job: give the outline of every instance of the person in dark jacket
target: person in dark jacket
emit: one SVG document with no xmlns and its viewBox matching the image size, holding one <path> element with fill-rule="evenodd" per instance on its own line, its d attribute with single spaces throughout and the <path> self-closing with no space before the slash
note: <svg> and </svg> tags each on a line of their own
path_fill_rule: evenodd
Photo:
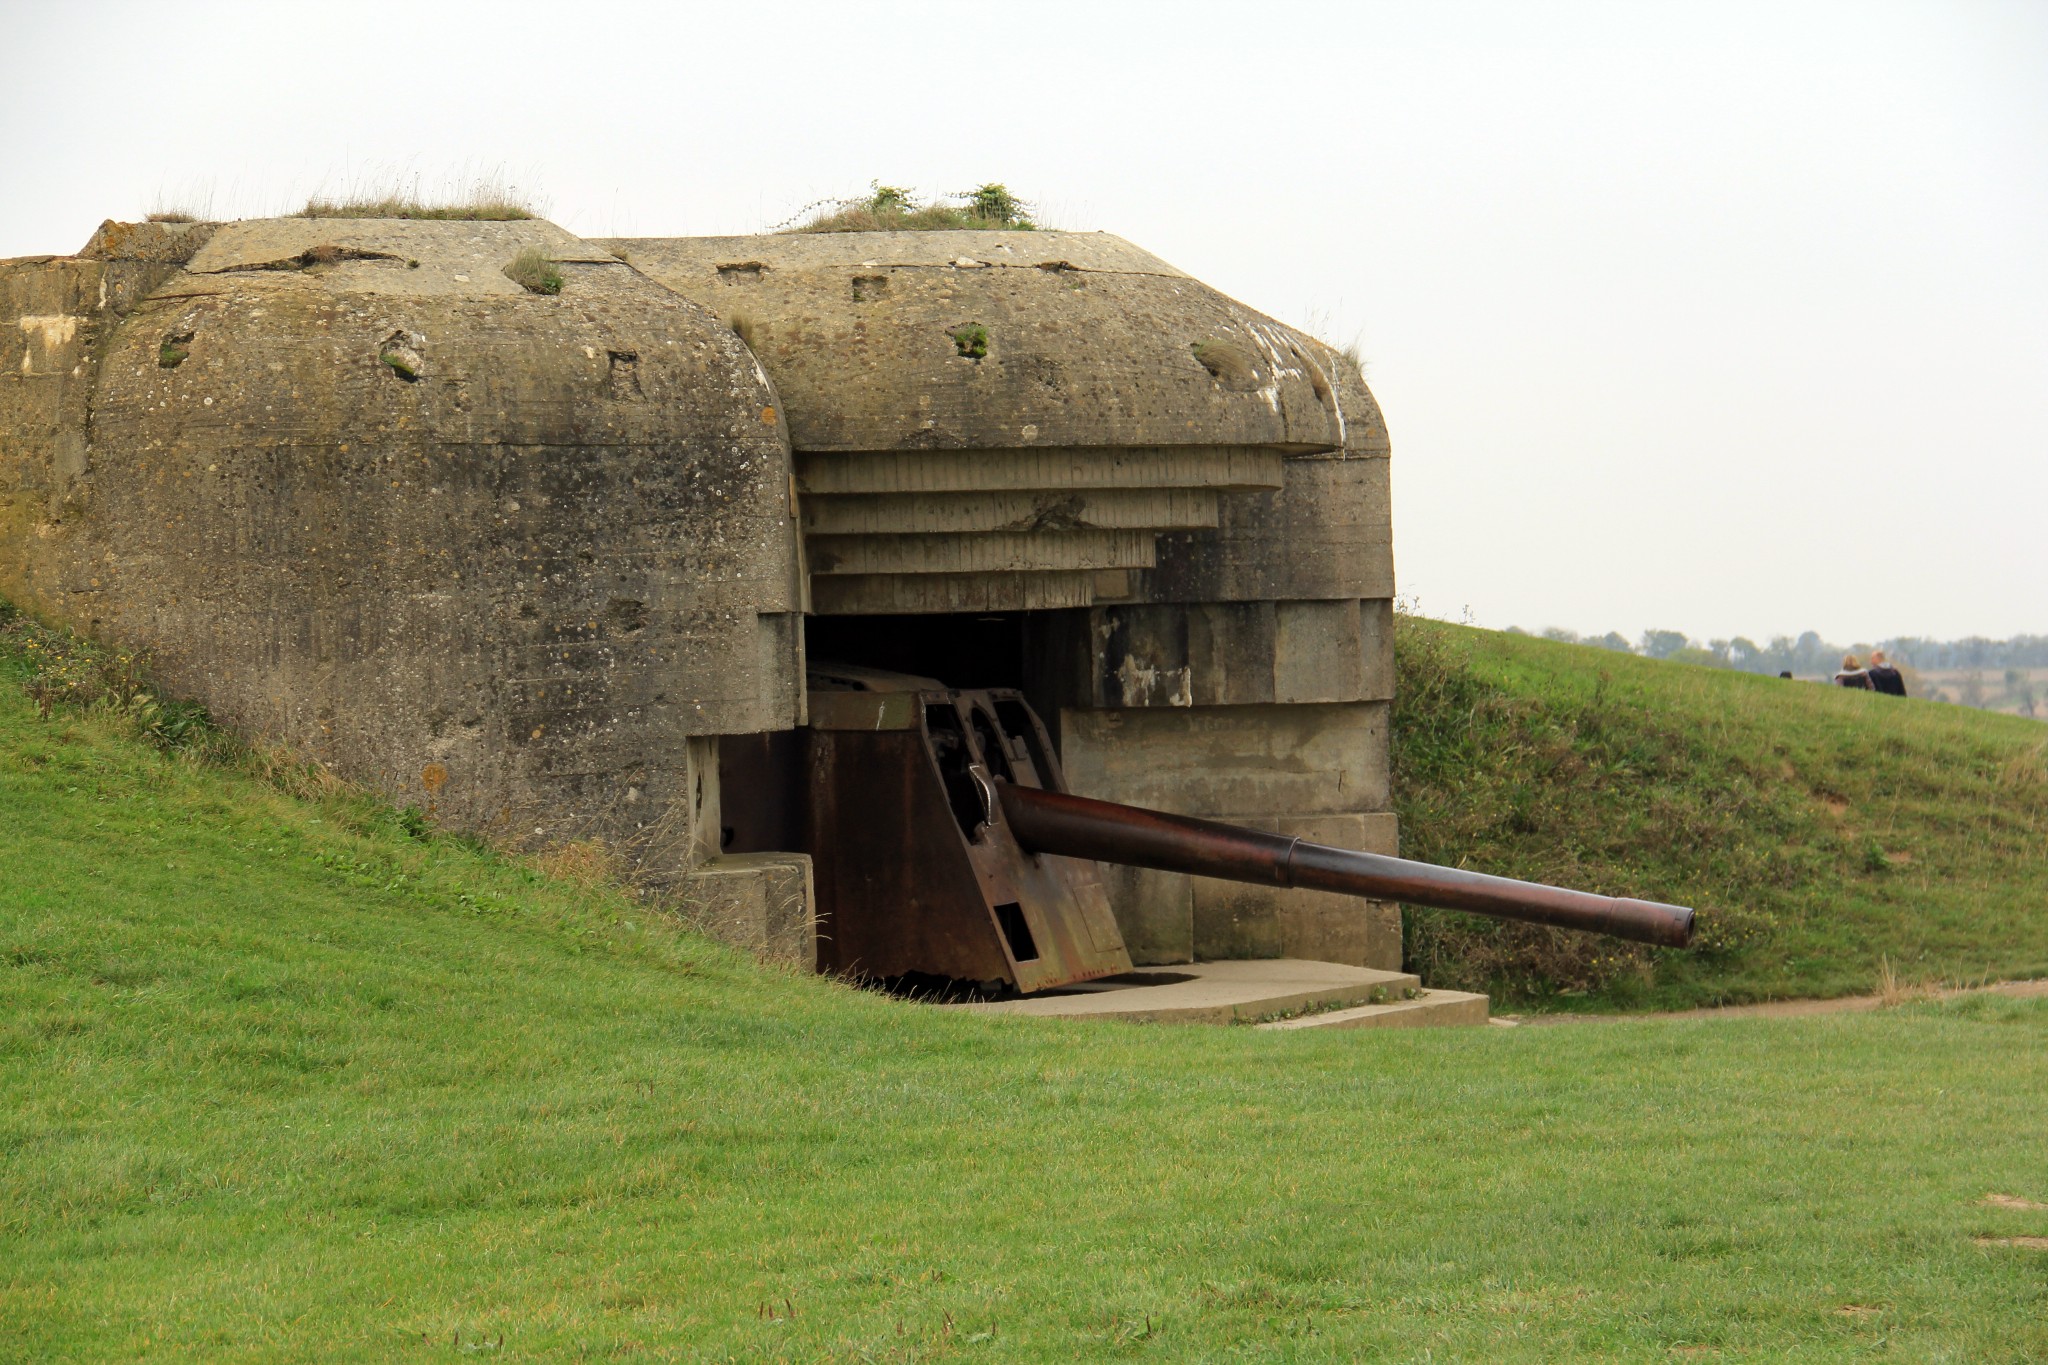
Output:
<svg viewBox="0 0 2048 1365">
<path fill-rule="evenodd" d="M 1833 678 L 1835 685 L 1848 688 L 1864 690 L 1874 690 L 1871 677 L 1854 654 L 1844 655 L 1841 670 Z"/>
<path fill-rule="evenodd" d="M 1902 673 L 1890 664 L 1884 650 L 1872 650 L 1867 671 L 1872 689 L 1884 695 L 1907 696 Z"/>
</svg>

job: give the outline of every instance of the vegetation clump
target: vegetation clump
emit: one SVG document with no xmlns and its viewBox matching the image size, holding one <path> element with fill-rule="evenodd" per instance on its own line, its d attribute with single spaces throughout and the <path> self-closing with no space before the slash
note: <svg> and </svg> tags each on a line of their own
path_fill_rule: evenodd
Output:
<svg viewBox="0 0 2048 1365">
<path fill-rule="evenodd" d="M 495 175 L 486 175 L 464 190 L 437 201 L 423 196 L 417 183 L 407 186 L 379 185 L 355 188 L 339 199 L 316 195 L 300 210 L 300 217 L 317 218 L 367 219 L 372 218 L 472 221 L 512 221 L 536 218 L 535 204 Z"/>
<path fill-rule="evenodd" d="M 891 231 L 996 230 L 1028 231 L 1037 229 L 1029 204 L 1015 196 L 1002 183 L 990 182 L 971 191 L 941 197 L 955 202 L 922 203 L 906 188 L 871 182 L 870 192 L 866 195 L 809 206 L 794 223 L 778 230 L 796 233 Z"/>
<path fill-rule="evenodd" d="M 959 356 L 976 360 L 985 358 L 989 352 L 987 331 L 981 324 L 971 323 L 954 330 L 951 334 Z"/>
<path fill-rule="evenodd" d="M 536 246 L 523 249 L 504 269 L 503 274 L 529 292 L 549 296 L 558 295 L 563 288 L 564 278 L 557 265 L 541 248 Z"/>
<path fill-rule="evenodd" d="M 352 219 L 400 219 L 478 221 L 510 221 L 531 219 L 536 216 L 526 205 L 510 202 L 483 202 L 460 204 L 430 204 L 402 198 L 360 199 L 335 201 L 316 198 L 308 201 L 297 216 L 309 218 Z"/>
<path fill-rule="evenodd" d="M 146 658 L 132 653 L 103 647 L 68 630 L 45 627 L 0 599 L 0 648 L 18 662 L 21 692 L 33 702 L 44 720 L 61 708 L 116 719 L 148 744 L 167 752 L 203 752 L 227 744 L 227 739 L 198 703 L 164 697 L 150 677 Z"/>
</svg>

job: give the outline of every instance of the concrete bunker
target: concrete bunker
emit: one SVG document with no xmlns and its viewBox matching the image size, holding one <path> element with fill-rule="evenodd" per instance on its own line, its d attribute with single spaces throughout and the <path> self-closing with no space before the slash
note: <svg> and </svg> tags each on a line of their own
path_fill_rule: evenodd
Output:
<svg viewBox="0 0 2048 1365">
<path fill-rule="evenodd" d="M 1387 773 L 1393 585 L 1384 421 L 1355 364 L 1108 234 L 958 232 L 583 241 L 548 223 L 277 219 L 217 225 L 104 225 L 80 255 L 0 262 L 0 546 L 0 591 L 39 614 L 150 654 L 164 680 L 249 737 L 288 746 L 451 824 L 520 845 L 598 838 L 627 856 L 640 883 L 755 952 L 872 976 L 911 968 L 1034 989 L 1142 963 L 1276 956 L 1397 969 L 1398 912 L 1342 880 L 1220 879 L 1178 855 L 1095 866 L 1053 816 L 1082 796 L 1248 827 L 1281 846 L 1395 852 Z M 985 908 L 953 956 L 890 960 L 918 886 L 888 880 L 929 829 L 881 821 L 889 773 L 898 812 L 918 803 L 940 832 L 920 855 Z M 870 949 L 830 916 L 861 838 L 865 913 L 897 917 Z"/>
</svg>

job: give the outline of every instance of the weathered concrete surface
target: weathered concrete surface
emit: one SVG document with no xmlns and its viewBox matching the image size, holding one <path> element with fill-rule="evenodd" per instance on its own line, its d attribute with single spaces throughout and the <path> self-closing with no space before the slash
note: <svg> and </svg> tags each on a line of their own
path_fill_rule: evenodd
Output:
<svg viewBox="0 0 2048 1365">
<path fill-rule="evenodd" d="M 1294 458 L 1284 462 L 1284 488 L 1273 493 L 1235 493 L 1219 500 L 1219 525 L 1212 530 L 1167 531 L 1159 536 L 1157 568 L 1139 577 L 1130 590 L 1135 601 L 1192 602 L 1358 598 L 1390 599 L 1395 591 L 1389 488 L 1389 462 L 1383 458 L 1334 459 Z"/>
<path fill-rule="evenodd" d="M 1391 604 L 1384 600 L 1335 600 L 1137 604 L 1063 613 L 1034 622 L 1032 647 L 1045 673 L 1044 688 L 1076 708 L 1104 710 L 1137 707 L 1200 707 L 1229 705 L 1386 700 L 1392 698 Z"/>
<path fill-rule="evenodd" d="M 1087 600 L 1211 601 L 1390 596 L 1392 576 L 1385 522 L 1385 424 L 1354 363 L 1319 342 L 1230 300 L 1144 252 L 1106 234 L 969 232 L 790 235 L 738 238 L 621 240 L 609 243 L 647 273 L 717 312 L 747 337 L 788 403 L 801 489 L 809 501 L 857 493 L 897 498 L 901 525 L 919 496 L 936 491 L 1068 494 L 1087 489 L 1265 490 L 1264 496 L 1223 498 L 1216 519 L 1194 525 L 1168 517 L 1144 529 L 1163 533 L 1158 561 L 1107 566 L 1136 572 L 1091 586 Z M 1006 572 L 1071 571 L 1050 540 L 1032 537 L 1047 553 L 1015 556 Z M 885 611 L 903 595 L 883 589 L 841 598 L 836 611 Z M 1298 469 L 1286 456 L 1331 458 Z"/>
<path fill-rule="evenodd" d="M 1273 1015 L 1397 1001 L 1420 986 L 1411 974 L 1315 961 L 1280 959 L 1261 961 L 1219 961 L 1170 970 L 1149 969 L 1040 996 L 946 1007 L 970 1012 L 1045 1017 L 1115 1019 L 1124 1021 L 1221 1024 L 1261 1020 Z"/>
<path fill-rule="evenodd" d="M 1308 704 L 1138 707 L 1102 710 L 1063 708 L 1059 714 L 1062 760 L 1071 789 L 1079 794 L 1292 835 L 1340 847 L 1395 854 L 1398 843 L 1396 817 L 1390 812 L 1385 701 Z M 1110 877 L 1111 900 L 1135 962 L 1155 964 L 1246 957 L 1296 957 L 1390 969 L 1400 965 L 1401 939 L 1398 910 L 1387 903 L 1321 892 L 1279 889 L 1149 870 L 1119 869 Z"/>
<path fill-rule="evenodd" d="M 94 317 L 105 325 L 36 330 L 8 367 L 6 483 L 0 485 L 0 589 L 40 612 L 150 654 L 164 681 L 251 737 L 284 743 L 459 825 L 522 841 L 601 836 L 656 866 L 691 861 L 706 768 L 692 738 L 792 726 L 803 698 L 792 468 L 775 394 L 743 345 L 701 310 L 550 224 L 283 220 L 223 226 L 123 319 L 96 312 L 95 262 L 0 267 L 6 305 L 18 312 Z M 90 344 L 97 350 L 89 449 L 76 456 L 49 441 L 47 413 L 90 368 L 78 359 L 51 390 L 39 384 Z M 505 263 L 534 245 L 554 255 L 568 283 L 556 298 L 526 293 L 503 275 Z"/>
<path fill-rule="evenodd" d="M 807 557 L 812 574 L 886 574 L 1014 573 L 1045 569 L 1060 570 L 1150 568 L 1154 559 L 1153 536 L 1139 531 L 1065 530 L 1057 531 L 905 534 L 813 535 L 807 539 Z"/>
<path fill-rule="evenodd" d="M 1432 989 L 1419 991 L 1414 997 L 1264 1022 L 1255 1027 L 1278 1031 L 1333 1029 L 1432 1027 L 1484 1025 L 1489 1022 L 1489 1002 L 1487 996 L 1465 992 Z"/>
<path fill-rule="evenodd" d="M 1387 704 L 1362 701 L 1290 705 L 1142 708 L 1107 711 L 1063 710 L 1060 718 L 1062 759 L 1072 789 L 1080 794 L 1228 820 L 1249 819 L 1276 812 L 1322 815 L 1386 810 L 1388 802 Z"/>
<path fill-rule="evenodd" d="M 792 443 L 802 452 L 1217 444 L 1320 450 L 1343 446 L 1341 421 L 1326 364 L 1292 332 L 1116 237 L 1099 233 L 919 232 L 616 240 L 601 244 L 626 254 L 635 267 L 743 328 L 791 410 Z M 986 332 L 986 356 L 965 356 L 955 334 L 972 325 Z M 1223 348 L 1206 366 L 1196 349 Z"/>
<path fill-rule="evenodd" d="M 811 859 L 795 852 L 713 856 L 683 877 L 647 879 L 658 903 L 673 911 L 690 926 L 765 960 L 808 971 L 817 963 L 817 923 Z"/>
<path fill-rule="evenodd" d="M 1056 610 L 1084 605 L 1094 600 L 1098 574 L 1092 571 L 1057 572 L 823 576 L 812 581 L 812 602 L 815 612 L 828 615 L 933 614 Z"/>
<path fill-rule="evenodd" d="M 1065 530 L 1119 530 L 1213 527 L 1218 524 L 1218 493 L 1212 490 L 1160 489 L 1079 491 L 1061 490 L 922 493 L 916 495 L 860 494 L 806 498 L 801 505 L 804 530 L 811 535 L 1026 533 Z"/>
</svg>

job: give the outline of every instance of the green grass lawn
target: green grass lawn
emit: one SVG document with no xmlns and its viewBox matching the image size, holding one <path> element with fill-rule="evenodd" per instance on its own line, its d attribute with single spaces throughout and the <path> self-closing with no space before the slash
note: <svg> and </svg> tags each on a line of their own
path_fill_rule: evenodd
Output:
<svg viewBox="0 0 2048 1365">
<path fill-rule="evenodd" d="M 1398 682 L 1393 725 L 1395 789 L 1406 856 L 1548 882 L 1695 905 L 1702 910 L 1700 947 L 1683 953 L 1637 949 L 1581 936 L 1432 912 L 1409 912 L 1409 959 L 1432 984 L 1487 990 L 1501 1003 L 1577 1008 L 1658 1008 L 1868 992 L 1888 968 L 1904 981 L 1963 982 L 2048 975 L 2048 724 L 1962 708 L 1718 670 L 1402 617 L 1396 635 Z"/>
<path fill-rule="evenodd" d="M 1992 1193 L 2048 1204 L 2048 1003 L 1985 998 L 1823 1019 L 1335 1034 L 1077 1024 L 960 1015 L 754 967 L 609 892 L 579 890 L 452 839 L 413 837 L 402 818 L 346 793 L 299 800 L 235 769 L 158 755 L 108 720 L 36 713 L 0 675 L 0 1360 L 61 1360 L 1430 1361 L 1895 1359 L 2016 1362 L 2048 1358 L 2048 1253 L 1977 1239 L 2048 1234 L 2048 1210 L 1985 1206 Z"/>
</svg>

